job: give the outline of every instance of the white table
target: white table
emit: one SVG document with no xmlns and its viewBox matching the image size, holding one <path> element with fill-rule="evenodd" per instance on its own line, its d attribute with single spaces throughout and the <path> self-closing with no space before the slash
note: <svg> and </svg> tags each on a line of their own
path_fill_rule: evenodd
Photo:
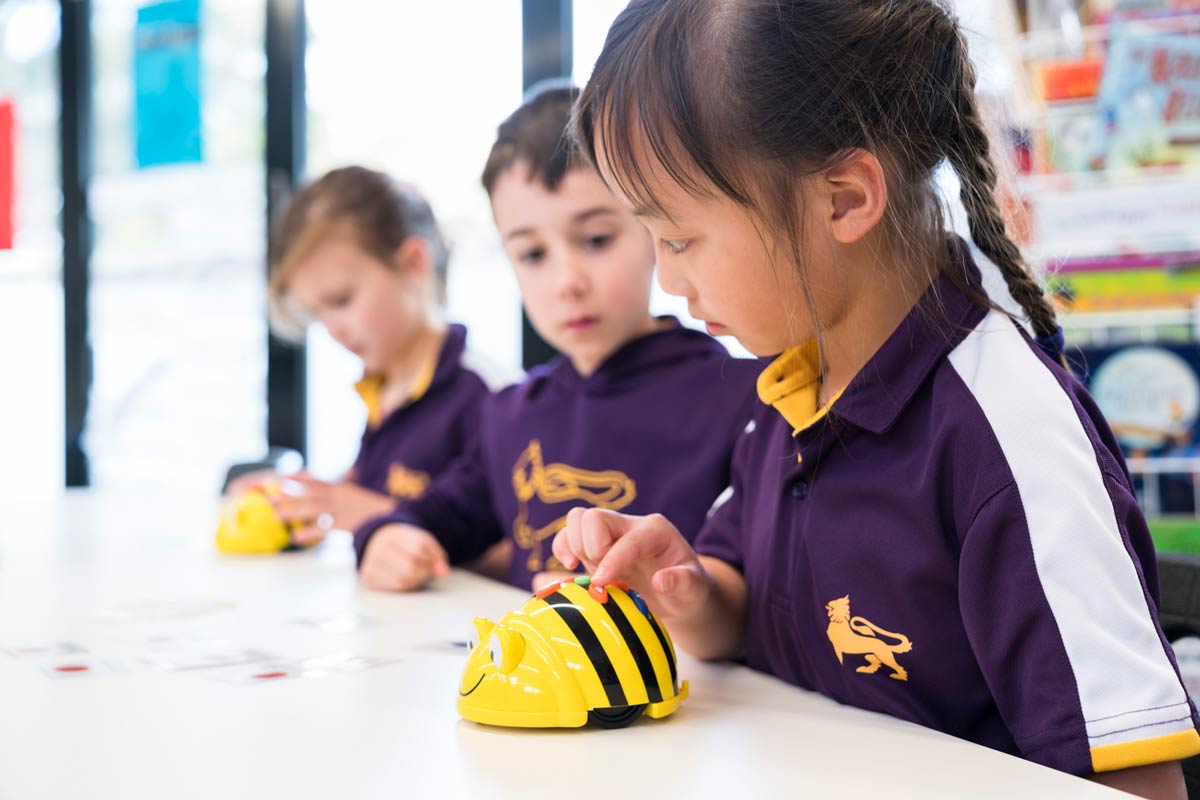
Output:
<svg viewBox="0 0 1200 800">
<path fill-rule="evenodd" d="M 0 654 L 0 798 L 203 798 L 462 797 L 561 798 L 573 796 L 899 798 L 1118 797 L 1105 788 L 906 723 L 842 706 L 747 669 L 680 658 L 680 676 L 690 680 L 692 696 L 672 718 L 642 721 L 625 730 L 523 731 L 478 726 L 457 718 L 454 704 L 464 651 L 450 647 L 477 613 L 495 618 L 523 603 L 526 594 L 459 571 L 427 592 L 397 596 L 365 592 L 356 583 L 349 541 L 335 536 L 317 551 L 262 557 L 223 557 L 210 546 L 217 503 L 193 495 L 135 496 L 77 492 L 51 503 L 0 501 L 0 647 L 72 639 L 99 655 L 132 664 L 138 640 L 163 632 L 227 638 L 293 658 L 345 651 L 400 659 L 394 664 L 359 673 L 254 685 L 228 685 L 196 673 L 160 672 L 145 668 L 78 679 L 52 679 L 28 663 Z M 291 622 L 296 616 L 360 612 L 381 624 L 350 633 L 328 633 Z M 120 609 L 137 611 L 132 618 L 111 618 Z"/>
</svg>

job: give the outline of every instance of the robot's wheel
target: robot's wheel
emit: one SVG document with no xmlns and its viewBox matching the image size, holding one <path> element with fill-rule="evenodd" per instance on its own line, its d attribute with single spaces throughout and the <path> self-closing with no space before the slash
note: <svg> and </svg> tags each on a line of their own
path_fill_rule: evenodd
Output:
<svg viewBox="0 0 1200 800">
<path fill-rule="evenodd" d="M 593 709 L 588 712 L 589 722 L 606 729 L 614 729 L 626 727 L 638 719 L 646 709 L 646 704 Z"/>
</svg>

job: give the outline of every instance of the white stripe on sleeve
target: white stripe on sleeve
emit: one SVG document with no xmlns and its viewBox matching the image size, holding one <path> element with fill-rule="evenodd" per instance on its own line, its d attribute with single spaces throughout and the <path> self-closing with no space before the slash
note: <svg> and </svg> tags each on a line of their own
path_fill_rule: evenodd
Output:
<svg viewBox="0 0 1200 800">
<path fill-rule="evenodd" d="M 1090 744 L 1093 748 L 1193 729 L 1185 692 L 1163 648 L 1134 565 L 1124 544 L 1093 446 L 1069 396 L 1007 317 L 993 310 L 948 358 L 986 416 L 1016 481 L 1028 526 L 1036 569 L 1076 679 Z"/>
</svg>

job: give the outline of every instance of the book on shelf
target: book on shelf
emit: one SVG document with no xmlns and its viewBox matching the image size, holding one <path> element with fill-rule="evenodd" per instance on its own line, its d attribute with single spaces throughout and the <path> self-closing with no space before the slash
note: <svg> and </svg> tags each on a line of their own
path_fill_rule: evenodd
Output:
<svg viewBox="0 0 1200 800">
<path fill-rule="evenodd" d="M 1200 36 L 1153 34 L 1117 28 L 1111 38 L 1103 76 L 1097 93 L 1096 108 L 1105 133 L 1105 166 L 1116 169 L 1200 163 Z"/>
</svg>

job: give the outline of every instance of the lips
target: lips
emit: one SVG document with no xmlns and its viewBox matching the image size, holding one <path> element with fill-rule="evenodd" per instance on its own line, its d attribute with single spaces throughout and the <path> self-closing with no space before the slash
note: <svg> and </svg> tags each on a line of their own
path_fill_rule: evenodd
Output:
<svg viewBox="0 0 1200 800">
<path fill-rule="evenodd" d="M 728 328 L 720 323 L 707 320 L 704 315 L 694 310 L 689 303 L 688 311 L 690 315 L 699 322 L 704 324 L 710 335 L 717 336 L 728 334 Z"/>
<path fill-rule="evenodd" d="M 580 316 L 568 320 L 566 324 L 567 329 L 573 332 L 578 333 L 585 332 L 595 327 L 599 321 L 597 317 L 591 316 Z"/>
</svg>

